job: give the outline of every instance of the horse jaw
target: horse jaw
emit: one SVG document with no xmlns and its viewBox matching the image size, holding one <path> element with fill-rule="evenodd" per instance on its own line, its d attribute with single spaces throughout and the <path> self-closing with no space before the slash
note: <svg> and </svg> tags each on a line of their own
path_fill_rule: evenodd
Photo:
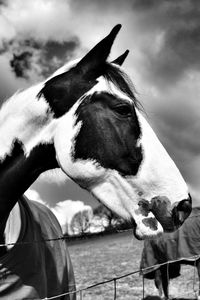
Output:
<svg viewBox="0 0 200 300">
<path fill-rule="evenodd" d="M 162 233 L 163 229 L 160 223 L 156 219 L 152 212 L 142 213 L 139 205 L 140 197 L 137 193 L 137 188 L 135 188 L 124 178 L 116 171 L 112 170 L 108 170 L 102 181 L 97 184 L 90 186 L 90 192 L 100 201 L 110 209 L 123 218 L 133 223 L 134 235 L 139 239 L 144 239 L 148 237 L 152 237 Z"/>
</svg>

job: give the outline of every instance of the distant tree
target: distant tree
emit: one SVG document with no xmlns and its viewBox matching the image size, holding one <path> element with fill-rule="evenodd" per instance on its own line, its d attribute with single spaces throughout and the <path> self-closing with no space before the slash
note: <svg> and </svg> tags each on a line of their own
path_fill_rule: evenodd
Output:
<svg viewBox="0 0 200 300">
<path fill-rule="evenodd" d="M 73 234 L 84 234 L 87 230 L 89 226 L 91 220 L 93 216 L 92 210 L 84 210 L 77 212 L 73 217 L 70 224 L 70 229 Z"/>
<path fill-rule="evenodd" d="M 93 210 L 94 215 L 98 216 L 101 218 L 106 218 L 108 222 L 108 224 L 105 229 L 110 230 L 119 229 L 117 230 L 123 229 L 127 229 L 132 227 L 133 226 L 129 223 L 131 222 L 126 221 L 110 210 L 108 208 L 101 204 Z"/>
</svg>

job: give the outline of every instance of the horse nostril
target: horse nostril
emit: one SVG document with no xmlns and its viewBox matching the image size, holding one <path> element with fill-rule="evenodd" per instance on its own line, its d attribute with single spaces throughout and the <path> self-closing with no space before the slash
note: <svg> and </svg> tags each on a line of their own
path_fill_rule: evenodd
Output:
<svg viewBox="0 0 200 300">
<path fill-rule="evenodd" d="M 180 201 L 177 206 L 173 208 L 172 213 L 173 223 L 174 221 L 175 226 L 180 226 L 190 214 L 192 209 L 192 199 L 190 195 L 189 195 L 188 199 Z"/>
</svg>

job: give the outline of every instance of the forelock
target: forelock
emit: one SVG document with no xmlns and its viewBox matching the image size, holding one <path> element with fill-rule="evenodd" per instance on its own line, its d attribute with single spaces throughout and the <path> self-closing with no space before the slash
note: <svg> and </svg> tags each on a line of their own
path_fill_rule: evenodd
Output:
<svg viewBox="0 0 200 300">
<path fill-rule="evenodd" d="M 115 86 L 129 98 L 134 102 L 135 107 L 136 107 L 141 110 L 142 109 L 143 111 L 143 108 L 141 104 L 137 98 L 136 97 L 136 91 L 134 86 L 131 80 L 127 74 L 118 66 L 111 63 L 105 63 L 105 66 L 102 74 L 106 81 L 111 82 Z"/>
</svg>

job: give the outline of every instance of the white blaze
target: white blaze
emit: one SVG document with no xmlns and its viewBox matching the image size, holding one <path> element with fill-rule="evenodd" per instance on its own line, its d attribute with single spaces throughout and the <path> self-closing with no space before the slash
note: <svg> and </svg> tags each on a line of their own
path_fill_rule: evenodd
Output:
<svg viewBox="0 0 200 300">
<path fill-rule="evenodd" d="M 145 200 L 150 200 L 156 196 L 164 196 L 168 198 L 172 203 L 183 200 L 188 198 L 188 189 L 186 184 L 182 176 L 179 171 L 174 162 L 170 157 L 150 126 L 140 112 L 136 111 L 139 121 L 141 128 L 142 133 L 140 143 L 142 147 L 143 153 L 143 160 L 138 172 L 135 177 L 134 180 L 130 180 L 130 184 L 132 182 L 134 186 L 137 186 L 137 193 L 140 193 Z"/>
<path fill-rule="evenodd" d="M 160 196 L 165 196 L 170 200 L 171 204 L 188 198 L 188 189 L 186 184 L 178 169 L 158 139 L 148 123 L 141 114 L 137 110 L 137 113 L 142 132 L 140 142 L 143 152 L 143 159 L 137 174 L 133 176 L 122 177 L 117 171 L 111 170 L 107 170 L 106 175 L 102 181 L 89 187 L 94 196 L 107 205 L 111 209 L 121 216 L 128 219 L 132 217 L 137 224 L 137 234 L 142 237 L 151 235 L 155 235 L 162 231 L 162 227 L 158 222 L 158 229 L 154 231 L 144 225 L 143 220 L 145 217 L 138 213 L 138 204 L 139 200 L 144 199 L 150 201 L 153 197 Z M 153 214 L 149 212 L 148 217 L 154 218 Z"/>
</svg>

